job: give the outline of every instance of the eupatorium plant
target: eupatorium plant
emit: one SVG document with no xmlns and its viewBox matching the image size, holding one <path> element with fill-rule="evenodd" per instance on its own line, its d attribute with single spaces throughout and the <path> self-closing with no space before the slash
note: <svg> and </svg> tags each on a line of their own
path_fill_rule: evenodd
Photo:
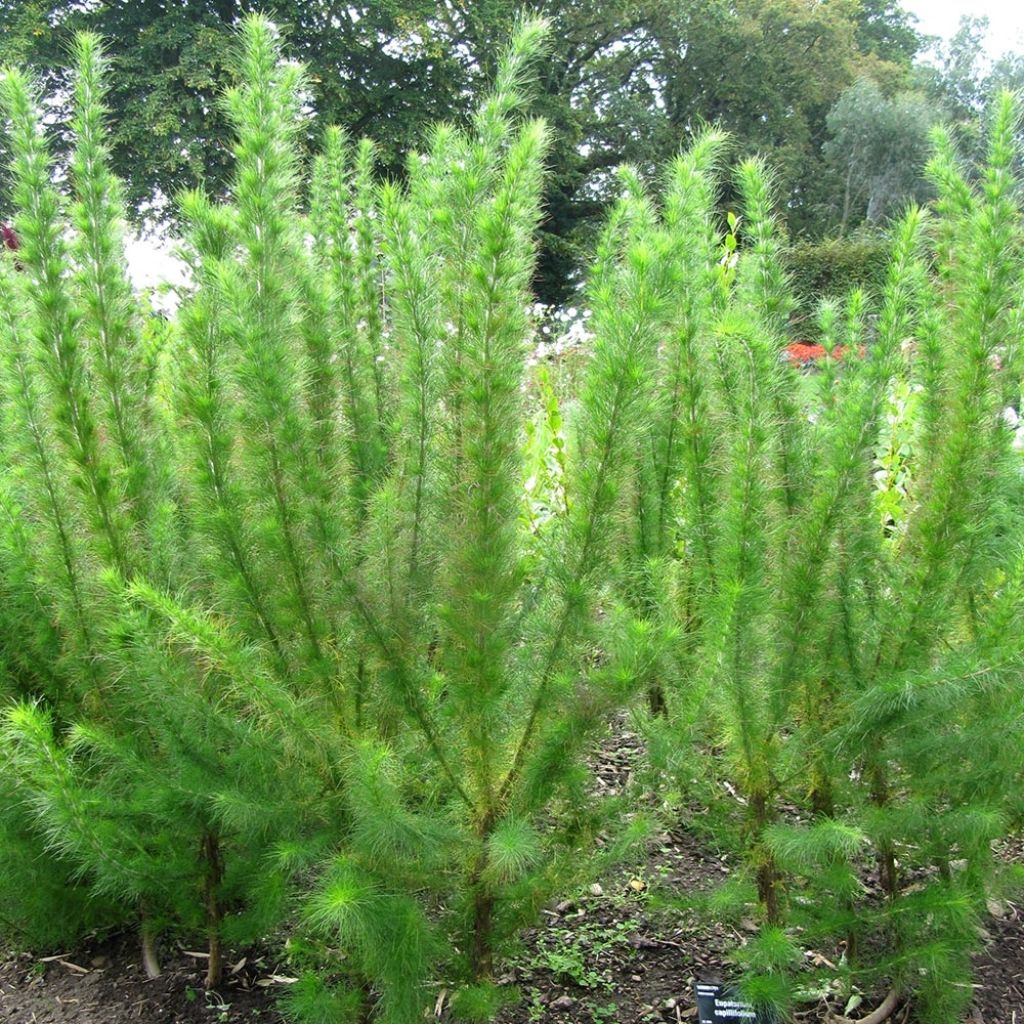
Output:
<svg viewBox="0 0 1024 1024">
<path fill-rule="evenodd" d="M 740 795 L 750 896 L 734 880 L 730 890 L 760 903 L 765 928 L 743 953 L 753 997 L 779 1006 L 790 997 L 786 975 L 796 953 L 787 925 L 843 938 L 847 957 L 838 973 L 846 985 L 886 977 L 896 997 L 916 992 L 929 1019 L 948 1021 L 964 1002 L 975 919 L 993 875 L 991 844 L 1019 813 L 1020 746 L 1008 738 L 1020 720 L 1020 465 L 1001 411 L 1019 387 L 1020 217 L 1012 162 L 1019 114 L 1006 94 L 994 106 L 988 163 L 974 174 L 959 165 L 948 138 L 939 132 L 930 171 L 939 195 L 935 213 L 912 208 L 893 229 L 893 250 L 882 294 L 825 300 L 816 317 L 827 360 L 815 380 L 804 380 L 784 357 L 789 300 L 766 174 L 754 163 L 741 164 L 735 179 L 742 210 L 716 235 L 714 135 L 706 136 L 670 170 L 660 212 L 648 231 L 673 236 L 680 284 L 668 305 L 660 357 L 644 389 L 654 431 L 639 444 L 620 586 L 654 618 L 677 627 L 676 640 L 651 661 L 651 684 L 668 704 L 668 721 L 651 724 L 654 736 L 723 749 L 723 770 Z M 900 451 L 903 498 L 898 529 L 878 520 L 873 491 L 890 392 L 910 388 L 916 395 L 912 440 Z M 885 898 L 881 907 L 867 898 L 863 883 L 873 877 Z M 783 803 L 812 819 L 804 826 L 785 821 Z M 886 952 L 868 959 L 866 937 Z M 662 469 L 673 450 L 678 468 Z"/>
<path fill-rule="evenodd" d="M 993 877 L 991 841 L 1019 817 L 1020 595 L 1020 483 L 1000 409 L 1017 385 L 1020 286 L 1012 100 L 998 104 L 987 166 L 968 174 L 943 135 L 936 138 L 937 213 L 912 209 L 896 227 L 883 293 L 827 301 L 816 315 L 824 350 L 847 354 L 808 384 L 784 359 L 792 309 L 767 169 L 749 160 L 734 175 L 739 210 L 718 223 L 724 137 L 709 130 L 667 169 L 660 199 L 627 167 L 585 286 L 593 339 L 583 383 L 566 416 L 548 399 L 546 432 L 557 441 L 550 516 L 534 521 L 523 450 L 538 443 L 526 386 L 530 301 L 548 129 L 523 113 L 545 25 L 523 22 L 470 124 L 435 126 L 399 183 L 376 180 L 374 146 L 327 127 L 318 157 L 306 168 L 298 141 L 312 130 L 301 67 L 285 62 L 274 26 L 252 17 L 239 27 L 236 86 L 223 99 L 235 131 L 231 193 L 179 196 L 190 281 L 172 323 L 155 330 L 125 275 L 121 189 L 106 165 L 103 48 L 89 35 L 77 41 L 72 162 L 58 174 L 33 85 L 16 70 L 3 75 L 19 251 L 0 258 L 0 683 L 3 705 L 0 858 L 4 927 L 43 942 L 49 901 L 83 893 L 68 929 L 117 920 L 139 924 L 150 973 L 166 929 L 206 932 L 209 986 L 219 984 L 222 946 L 287 926 L 345 951 L 338 988 L 308 978 L 295 988 L 290 1013 L 312 1019 L 421 1020 L 432 976 L 455 982 L 460 1016 L 488 1020 L 501 997 L 494 975 L 503 944 L 586 865 L 598 831 L 642 834 L 642 820 L 591 800 L 584 756 L 617 709 L 646 701 L 659 747 L 695 745 L 702 775 L 726 775 L 739 800 L 744 868 L 733 892 L 760 905 L 764 929 L 742 952 L 755 999 L 784 1004 L 798 935 L 840 934 L 846 950 L 837 985 L 885 979 L 897 997 L 916 991 L 935 1021 L 955 1012 L 976 912 Z M 902 462 L 899 522 L 878 522 L 874 462 L 893 388 L 919 395 Z"/>
<path fill-rule="evenodd" d="M 374 182 L 372 147 L 329 129 L 307 182 L 295 142 L 305 123 L 302 69 L 281 60 L 276 30 L 254 17 L 239 32 L 238 85 L 224 100 L 236 132 L 236 175 L 227 200 L 197 192 L 181 197 L 191 282 L 166 342 L 154 354 L 124 268 L 120 190 L 105 164 L 102 50 L 91 36 L 79 40 L 71 203 L 58 191 L 31 83 L 9 71 L 3 91 L 13 130 L 21 274 L 6 262 L 0 279 L 6 359 L 4 500 L 12 519 L 3 550 L 26 612 L 38 605 L 54 631 L 43 636 L 45 681 L 29 680 L 22 692 L 50 701 L 15 704 L 6 711 L 5 752 L 26 815 L 67 870 L 141 920 L 148 968 L 156 972 L 154 937 L 162 926 L 207 929 L 210 986 L 219 983 L 221 941 L 264 931 L 303 888 L 306 927 L 337 938 L 382 1020 L 409 1021 L 421 1012 L 426 975 L 436 964 L 463 981 L 462 1014 L 490 1014 L 495 951 L 578 866 L 593 829 L 578 761 L 609 710 L 628 699 L 647 640 L 627 615 L 613 616 L 623 635 L 597 660 L 592 622 L 624 454 L 640 423 L 639 389 L 656 350 L 655 324 L 666 295 L 660 249 L 643 241 L 644 202 L 627 195 L 614 222 L 632 224 L 626 245 L 610 234 L 591 290 L 598 339 L 577 428 L 580 461 L 567 469 L 574 500 L 538 550 L 523 513 L 524 375 L 547 128 L 519 114 L 544 24 L 523 22 L 471 126 L 435 128 L 424 153 L 411 155 L 406 186 Z M 311 988 L 301 998 L 341 998 Z"/>
</svg>

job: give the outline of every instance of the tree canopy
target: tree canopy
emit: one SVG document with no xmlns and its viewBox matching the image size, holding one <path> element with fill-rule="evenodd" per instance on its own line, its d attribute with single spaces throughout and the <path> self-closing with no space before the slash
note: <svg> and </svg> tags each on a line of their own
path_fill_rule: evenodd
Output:
<svg viewBox="0 0 1024 1024">
<path fill-rule="evenodd" d="M 893 0 L 569 0 L 542 0 L 535 8 L 553 24 L 551 49 L 539 72 L 532 113 L 544 117 L 554 130 L 535 290 L 543 301 L 561 301 L 574 284 L 580 246 L 588 244 L 615 188 L 612 168 L 626 161 L 648 175 L 688 144 L 704 124 L 714 123 L 743 140 L 741 156 L 759 155 L 776 169 L 790 234 L 821 235 L 830 231 L 845 204 L 845 171 L 827 156 L 829 113 L 858 79 L 872 80 L 886 97 L 908 87 L 913 60 L 925 43 L 912 16 Z M 441 121 L 465 124 L 484 83 L 492 76 L 497 41 L 506 38 L 521 5 L 518 0 L 337 2 L 333 0 L 199 0 L 180 5 L 154 1 L 0 0 L 0 60 L 31 66 L 50 95 L 67 98 L 66 53 L 75 32 L 88 30 L 102 37 L 117 70 L 110 96 L 112 166 L 124 182 L 129 209 L 136 219 L 175 215 L 174 197 L 200 183 L 214 195 L 227 187 L 231 156 L 226 112 L 217 98 L 231 81 L 231 35 L 238 21 L 257 7 L 275 21 L 285 37 L 285 51 L 308 67 L 308 111 L 301 143 L 312 152 L 328 125 L 375 138 L 377 171 L 401 180 L 408 148 L 426 145 L 422 126 Z M 972 57 L 964 44 L 936 87 L 957 94 L 958 67 Z"/>
<path fill-rule="evenodd" d="M 831 137 L 822 149 L 826 162 L 844 176 L 839 234 L 843 233 L 850 221 L 863 219 L 875 225 L 900 204 L 912 199 L 924 200 L 925 183 L 922 173 L 930 151 L 929 131 L 935 119 L 934 109 L 923 94 L 905 91 L 887 98 L 874 80 L 863 78 L 845 91 L 830 112 L 827 121 Z"/>
</svg>

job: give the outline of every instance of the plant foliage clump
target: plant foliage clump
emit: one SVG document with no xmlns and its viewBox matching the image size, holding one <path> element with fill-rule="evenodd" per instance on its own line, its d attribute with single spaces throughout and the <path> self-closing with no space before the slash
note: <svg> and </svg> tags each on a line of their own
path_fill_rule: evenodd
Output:
<svg viewBox="0 0 1024 1024">
<path fill-rule="evenodd" d="M 3 263 L 5 583 L 16 596 L 5 608 L 5 677 L 13 681 L 4 719 L 11 841 L 34 831 L 64 873 L 141 925 L 149 969 L 155 971 L 154 938 L 163 928 L 205 929 L 210 943 L 208 985 L 219 983 L 222 943 L 262 935 L 298 904 L 308 931 L 345 945 L 350 973 L 372 993 L 382 1020 L 409 1021 L 426 1000 L 423 982 L 436 964 L 476 986 L 465 1005 L 490 998 L 495 951 L 577 867 L 596 829 L 578 763 L 588 740 L 631 691 L 633 647 L 620 658 L 591 658 L 609 522 L 652 337 L 632 333 L 619 305 L 642 312 L 660 297 L 655 252 L 607 253 L 593 300 L 602 329 L 576 441 L 589 456 L 570 469 L 573 503 L 537 544 L 524 511 L 525 361 L 547 128 L 519 114 L 545 25 L 524 21 L 469 129 L 438 125 L 426 152 L 410 156 L 407 187 L 374 181 L 374 148 L 330 128 L 308 177 L 295 157 L 302 124 L 303 69 L 282 60 L 276 30 L 253 17 L 239 31 L 238 84 L 223 100 L 236 131 L 234 187 L 224 203 L 196 191 L 180 198 L 191 282 L 170 330 L 153 335 L 125 275 L 121 189 L 106 167 L 103 49 L 90 35 L 78 40 L 71 195 L 58 191 L 34 87 L 15 70 L 5 75 L 3 97 L 13 131 L 18 262 Z M 334 998 L 311 983 L 302 998 L 319 1007 Z M 541 828 L 557 805 L 564 828 Z"/>
<path fill-rule="evenodd" d="M 711 134 L 674 166 L 661 203 L 660 228 L 677 241 L 682 290 L 670 309 L 656 371 L 646 379 L 651 431 L 638 447 L 623 535 L 622 587 L 672 641 L 652 659 L 649 686 L 666 716 L 651 727 L 659 749 L 721 749 L 723 758 L 684 756 L 691 774 L 716 766 L 739 794 L 747 872 L 755 886 L 766 929 L 744 953 L 752 993 L 780 1000 L 792 957 L 779 928 L 799 926 L 805 936 L 835 936 L 845 943 L 843 984 L 887 980 L 898 995 L 917 993 L 928 1020 L 951 1020 L 969 998 L 970 954 L 996 869 L 992 844 L 1019 819 L 1021 631 L 1022 476 L 1005 410 L 1019 393 L 1020 215 L 1014 165 L 1019 112 L 1008 93 L 994 105 L 987 162 L 973 173 L 958 161 L 947 134 L 937 130 L 928 171 L 938 194 L 935 211 L 912 207 L 893 231 L 891 256 L 877 297 L 859 290 L 822 303 L 816 315 L 827 359 L 816 377 L 807 379 L 784 358 L 792 302 L 766 172 L 753 162 L 738 167 L 735 183 L 742 210 L 717 234 Z M 684 223 L 677 222 L 682 181 L 693 204 Z"/>
<path fill-rule="evenodd" d="M 997 876 L 992 843 L 1020 822 L 1021 472 L 1003 410 L 1019 394 L 1021 306 L 1014 100 L 1004 95 L 994 111 L 988 162 L 970 173 L 942 131 L 934 136 L 935 210 L 908 210 L 874 295 L 856 289 L 815 311 L 826 362 L 808 379 L 784 359 L 795 308 L 768 168 L 751 159 L 734 170 L 738 210 L 719 220 L 726 136 L 710 129 L 666 168 L 660 198 L 627 166 L 585 284 L 593 340 L 579 392 L 565 407 L 544 378 L 540 416 L 531 406 L 527 357 L 548 128 L 523 114 L 546 25 L 522 21 L 470 125 L 437 125 L 400 185 L 376 180 L 374 146 L 328 127 L 318 158 L 305 168 L 297 140 L 308 129 L 304 69 L 284 60 L 276 28 L 254 16 L 239 27 L 236 84 L 222 101 L 235 133 L 233 187 L 223 200 L 196 190 L 179 198 L 190 282 L 170 323 L 152 321 L 126 277 L 122 188 L 107 166 L 105 54 L 92 35 L 76 42 L 72 160 L 58 173 L 33 83 L 9 69 L 0 87 L 11 143 L 18 251 L 0 259 L 0 887 L 3 931 L 31 945 L 68 940 L 97 925 L 137 925 L 148 972 L 159 972 L 159 937 L 173 931 L 206 934 L 210 988 L 221 982 L 224 947 L 287 927 L 345 958 L 296 984 L 287 1011 L 299 1020 L 420 1020 L 438 975 L 459 988 L 453 1007 L 464 1019 L 489 1020 L 501 1002 L 497 958 L 549 897 L 579 879 L 595 850 L 644 838 L 644 816 L 592 796 L 585 755 L 623 707 L 642 715 L 654 755 L 666 752 L 710 793 L 728 781 L 743 867 L 718 907 L 757 898 L 763 929 L 738 955 L 752 999 L 779 1007 L 808 989 L 798 943 L 828 935 L 845 949 L 827 984 L 917 995 L 929 1020 L 948 1021 L 962 1006 L 978 915 Z"/>
</svg>

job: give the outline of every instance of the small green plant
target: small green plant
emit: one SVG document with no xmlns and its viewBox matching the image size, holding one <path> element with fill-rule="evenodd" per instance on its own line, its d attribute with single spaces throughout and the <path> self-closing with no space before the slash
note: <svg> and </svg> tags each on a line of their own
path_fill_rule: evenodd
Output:
<svg viewBox="0 0 1024 1024">
<path fill-rule="evenodd" d="M 611 981 L 607 971 L 600 966 L 607 954 L 634 956 L 635 952 L 629 943 L 629 937 L 639 926 L 634 919 L 615 921 L 607 925 L 585 920 L 572 928 L 561 928 L 545 933 L 535 953 L 521 962 L 527 970 L 549 972 L 559 983 L 576 985 L 581 988 L 605 990 Z"/>
<path fill-rule="evenodd" d="M 604 989 L 607 984 L 605 977 L 596 969 L 588 965 L 590 959 L 588 951 L 566 936 L 560 938 L 555 936 L 551 944 L 546 944 L 531 962 L 532 967 L 549 972 L 559 984 L 572 984 L 585 989 Z"/>
<path fill-rule="evenodd" d="M 535 988 L 530 990 L 530 1000 L 527 1008 L 528 1018 L 531 1022 L 535 1022 L 542 1021 L 547 1013 L 547 1009 L 545 1004 L 542 1000 L 542 992 Z"/>
</svg>

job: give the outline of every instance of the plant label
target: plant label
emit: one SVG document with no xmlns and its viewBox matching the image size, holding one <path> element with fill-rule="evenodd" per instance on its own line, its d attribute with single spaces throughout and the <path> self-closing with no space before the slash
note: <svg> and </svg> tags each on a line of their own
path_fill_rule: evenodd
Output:
<svg viewBox="0 0 1024 1024">
<path fill-rule="evenodd" d="M 695 987 L 697 1003 L 699 1024 L 742 1024 L 747 1021 L 753 1024 L 768 1024 L 767 1019 L 758 1013 L 752 1004 L 740 998 L 733 987 L 717 983 L 697 983 Z"/>
</svg>

